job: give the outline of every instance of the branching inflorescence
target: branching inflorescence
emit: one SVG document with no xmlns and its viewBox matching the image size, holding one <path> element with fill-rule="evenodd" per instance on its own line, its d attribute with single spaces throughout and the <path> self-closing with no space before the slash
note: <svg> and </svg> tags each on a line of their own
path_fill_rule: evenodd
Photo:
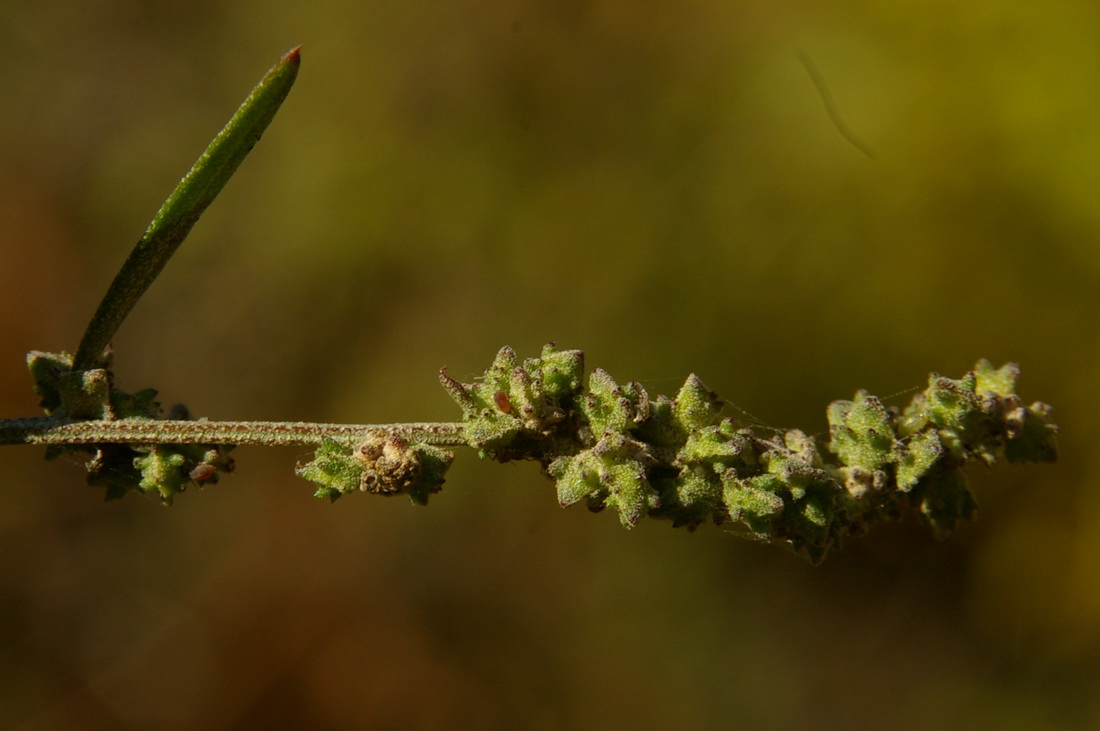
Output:
<svg viewBox="0 0 1100 731">
<path fill-rule="evenodd" d="M 799 429 L 764 436 L 723 416 L 722 401 L 693 374 L 673 397 L 651 397 L 637 381 L 620 384 L 600 368 L 585 376 L 583 352 L 546 346 L 538 357 L 519 360 L 512 348 L 502 348 L 486 372 L 472 383 L 460 383 L 441 370 L 439 381 L 463 411 L 460 422 L 365 425 L 209 421 L 193 418 L 184 406 L 172 406 L 165 416 L 152 389 L 130 392 L 116 388 L 108 340 L 271 120 L 293 83 L 299 60 L 295 48 L 268 73 L 163 206 L 119 274 L 89 326 L 76 356 L 31 351 L 27 362 L 46 417 L 0 420 L 0 444 L 46 444 L 48 458 L 67 452 L 87 453 L 88 482 L 105 487 L 108 499 L 134 491 L 155 495 L 167 504 L 189 486 L 210 484 L 234 467 L 229 452 L 235 444 L 316 445 L 315 457 L 296 472 L 316 485 L 316 495 L 333 500 L 352 492 L 407 496 L 418 505 L 440 490 L 457 447 L 470 447 L 494 461 L 532 460 L 554 481 L 562 507 L 584 502 L 593 512 L 612 507 L 628 529 L 648 515 L 692 530 L 706 522 L 730 526 L 749 538 L 788 546 L 813 562 L 877 523 L 914 514 L 942 538 L 975 513 L 976 505 L 962 469 L 970 462 L 1055 461 L 1057 430 L 1044 403 L 1025 405 L 1015 393 L 1018 369 L 1013 363 L 997 368 L 983 360 L 959 380 L 934 375 L 904 410 L 889 408 L 866 391 L 828 406 L 829 440 L 823 445 Z"/>
</svg>

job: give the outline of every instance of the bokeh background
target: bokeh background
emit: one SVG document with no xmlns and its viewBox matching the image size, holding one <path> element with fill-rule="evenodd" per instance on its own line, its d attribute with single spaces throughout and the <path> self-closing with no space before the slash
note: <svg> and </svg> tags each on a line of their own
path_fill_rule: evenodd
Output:
<svg viewBox="0 0 1100 731">
<path fill-rule="evenodd" d="M 958 377 L 980 357 L 1021 363 L 1023 397 L 1051 402 L 1062 428 L 1060 464 L 973 470 L 981 520 L 939 544 L 917 525 L 888 525 L 813 568 L 779 549 L 747 543 L 711 526 L 690 534 L 655 521 L 624 532 L 614 515 L 558 509 L 551 484 L 531 464 L 492 465 L 461 452 L 443 492 L 427 508 L 366 496 L 322 503 L 292 471 L 308 449 L 238 449 L 238 471 L 216 486 L 184 494 L 170 510 L 137 496 L 105 505 L 74 461 L 43 462 L 40 449 L 7 446 L 0 455 L 0 726 L 7 728 L 470 728 L 487 729 L 950 728 L 1052 729 L 1100 727 L 1100 492 L 1090 444 L 1100 440 L 1097 330 L 1100 252 L 1100 13 L 1095 2 L 638 2 L 549 0 L 262 3 L 257 0 L 0 2 L 0 416 L 35 415 L 24 352 L 73 349 L 112 275 L 161 201 L 254 82 L 287 48 L 304 43 L 300 79 L 272 128 L 114 340 L 120 386 L 150 387 L 210 418 L 368 422 L 453 419 L 458 411 L 436 382 L 438 368 L 469 380 L 507 343 L 529 357 L 546 341 L 586 350 L 588 363 L 668 394 L 692 371 L 731 402 L 730 413 L 760 427 L 825 432 L 825 404 L 863 387 L 902 405 L 933 370 Z M 844 139 L 802 57 L 820 74 L 845 123 L 875 157 Z"/>
</svg>

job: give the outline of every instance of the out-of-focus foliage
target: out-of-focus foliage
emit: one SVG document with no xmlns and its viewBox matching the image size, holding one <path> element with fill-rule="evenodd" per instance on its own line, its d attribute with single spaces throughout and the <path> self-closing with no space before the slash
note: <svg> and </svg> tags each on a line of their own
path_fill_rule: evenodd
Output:
<svg viewBox="0 0 1100 731">
<path fill-rule="evenodd" d="M 827 429 L 821 406 L 862 386 L 905 404 L 928 372 L 962 373 L 980 356 L 1023 365 L 1021 391 L 1057 405 L 1061 462 L 974 475 L 980 520 L 941 545 L 904 530 L 864 539 L 818 568 L 705 528 L 690 536 L 655 526 L 620 532 L 580 511 L 557 511 L 555 494 L 535 470 L 458 462 L 428 511 L 397 501 L 315 501 L 292 467 L 302 454 L 238 450 L 239 474 L 165 512 L 151 500 L 103 504 L 76 468 L 19 447 L 0 454 L 0 725 L 194 727 L 306 725 L 510 728 L 947 727 L 1084 728 L 1100 724 L 1100 484 L 1085 463 L 1094 450 L 1100 257 L 1100 11 L 1091 3 L 613 3 L 261 3 L 251 0 L 180 5 L 112 1 L 8 4 L 0 12 L 5 59 L 0 82 L 0 410 L 11 417 L 36 413 L 23 354 L 72 350 L 110 278 L 165 195 L 259 73 L 289 46 L 305 44 L 298 87 L 263 140 L 114 341 L 121 386 L 148 384 L 210 417 L 366 421 L 452 419 L 455 409 L 434 379 L 439 368 L 468 381 L 502 342 L 530 352 L 547 340 L 584 347 L 590 365 L 637 378 L 652 392 L 671 392 L 689 371 L 734 402 L 736 417 L 758 430 Z M 869 160 L 833 127 L 798 52 L 813 60 L 847 125 L 877 153 Z"/>
</svg>

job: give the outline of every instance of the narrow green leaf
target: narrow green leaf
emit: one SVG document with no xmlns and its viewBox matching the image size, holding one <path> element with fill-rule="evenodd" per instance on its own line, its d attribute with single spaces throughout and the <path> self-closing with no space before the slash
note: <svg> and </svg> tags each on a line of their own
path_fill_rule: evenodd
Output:
<svg viewBox="0 0 1100 731">
<path fill-rule="evenodd" d="M 74 369 L 83 370 L 95 367 L 112 337 L 138 300 L 159 274 L 205 209 L 215 198 L 268 126 L 294 83 L 300 64 L 299 49 L 295 48 L 284 55 L 269 71 L 244 101 L 224 128 L 220 131 L 162 206 L 120 270 L 88 326 L 74 360 Z"/>
</svg>

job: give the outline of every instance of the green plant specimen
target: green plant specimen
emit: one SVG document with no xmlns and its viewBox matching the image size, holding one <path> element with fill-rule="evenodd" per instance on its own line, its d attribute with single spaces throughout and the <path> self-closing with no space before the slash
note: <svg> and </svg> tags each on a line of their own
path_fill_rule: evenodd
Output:
<svg viewBox="0 0 1100 731">
<path fill-rule="evenodd" d="M 131 393 L 116 388 L 109 340 L 266 128 L 296 80 L 299 50 L 293 49 L 270 70 L 172 193 L 127 259 L 89 325 L 75 354 L 30 352 L 28 364 L 45 417 L 0 420 L 0 444 L 46 444 L 48 458 L 71 451 L 88 454 L 88 482 L 105 487 L 108 499 L 133 491 L 154 494 L 167 504 L 189 486 L 212 483 L 234 466 L 229 451 L 237 444 L 317 446 L 315 457 L 296 471 L 315 485 L 316 495 L 333 500 L 354 492 L 405 496 L 420 505 L 441 488 L 457 447 L 472 447 L 483 459 L 536 461 L 555 483 L 561 506 L 583 503 L 596 512 L 611 507 L 628 529 L 648 516 L 693 529 L 706 522 L 729 525 L 751 539 L 785 545 L 813 562 L 878 523 L 913 514 L 943 538 L 977 510 L 962 469 L 970 462 L 1055 461 L 1057 430 L 1044 403 L 1025 404 L 1016 393 L 1017 367 L 1011 363 L 998 368 L 983 360 L 958 380 L 935 375 L 904 410 L 889 409 L 866 391 L 828 406 L 829 442 L 823 445 L 799 430 L 763 437 L 723 416 L 721 399 L 692 374 L 674 396 L 651 396 L 638 382 L 620 383 L 600 368 L 586 375 L 583 352 L 546 345 L 538 356 L 521 360 L 511 348 L 502 348 L 482 377 L 462 384 L 440 371 L 439 382 L 463 412 L 459 422 L 355 425 L 284 422 L 217 422 L 194 418 L 179 404 L 164 414 L 152 388 Z"/>
</svg>

